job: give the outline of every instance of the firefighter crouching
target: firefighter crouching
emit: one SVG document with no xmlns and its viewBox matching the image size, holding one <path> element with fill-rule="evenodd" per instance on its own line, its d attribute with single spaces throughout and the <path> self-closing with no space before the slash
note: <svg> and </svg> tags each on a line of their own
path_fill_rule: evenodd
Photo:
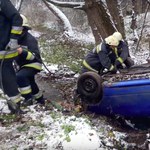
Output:
<svg viewBox="0 0 150 150">
<path fill-rule="evenodd" d="M 128 47 L 126 43 L 122 41 L 122 35 L 118 32 L 113 33 L 115 34 L 108 36 L 110 37 L 105 38 L 105 40 L 100 44 L 95 47 L 92 52 L 91 52 L 86 56 L 84 61 L 83 62 L 81 73 L 82 74 L 85 72 L 91 71 L 101 74 L 102 70 L 105 68 L 112 74 L 116 74 L 118 68 L 123 68 L 125 64 L 127 66 L 125 67 L 130 67 L 135 63 L 133 62 L 132 64 L 128 62 L 129 56 L 129 51 Z"/>
<path fill-rule="evenodd" d="M 18 91 L 18 87 L 17 83 L 16 76 L 13 66 L 12 62 L 15 60 L 18 55 L 17 48 L 19 47 L 18 42 L 17 42 L 21 35 L 22 31 L 22 19 L 20 15 L 13 5 L 10 1 L 11 0 L 0 0 L 0 52 L 1 74 L 1 87 L 5 94 L 7 94 L 11 101 L 12 101 L 18 105 L 21 100 L 20 92 Z"/>
<path fill-rule="evenodd" d="M 33 100 L 34 98 L 37 102 L 38 103 L 44 104 L 43 94 L 42 93 L 39 89 L 38 86 L 35 81 L 35 77 L 34 77 L 37 73 L 41 71 L 42 67 L 42 62 L 39 49 L 37 40 L 27 31 L 31 29 L 30 26 L 29 28 L 27 17 L 21 14 L 21 16 L 23 20 L 23 31 L 21 35 L 21 37 L 18 41 L 18 43 L 21 47 L 18 50 L 19 55 L 17 59 L 16 58 L 16 63 L 18 64 L 20 69 L 19 70 L 17 73 L 17 80 L 18 84 L 21 94 L 25 99 L 24 104 L 27 105 L 31 105 L 33 104 Z"/>
</svg>

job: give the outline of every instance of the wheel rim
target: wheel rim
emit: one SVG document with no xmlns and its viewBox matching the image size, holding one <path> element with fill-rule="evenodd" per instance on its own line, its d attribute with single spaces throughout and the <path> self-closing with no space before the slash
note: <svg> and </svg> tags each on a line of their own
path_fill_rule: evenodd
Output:
<svg viewBox="0 0 150 150">
<path fill-rule="evenodd" d="M 85 91 L 92 93 L 96 91 L 97 87 L 97 86 L 96 82 L 92 79 L 85 79 L 83 86 L 84 86 Z"/>
</svg>

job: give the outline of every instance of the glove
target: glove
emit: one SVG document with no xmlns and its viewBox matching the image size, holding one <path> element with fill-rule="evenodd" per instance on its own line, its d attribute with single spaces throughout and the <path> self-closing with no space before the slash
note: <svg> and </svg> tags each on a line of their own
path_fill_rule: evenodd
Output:
<svg viewBox="0 0 150 150">
<path fill-rule="evenodd" d="M 117 68 L 115 66 L 114 68 L 111 72 L 111 74 L 116 74 L 117 72 Z"/>
<path fill-rule="evenodd" d="M 117 70 L 116 74 L 120 74 L 120 71 Z"/>
<path fill-rule="evenodd" d="M 126 68 L 126 65 L 124 63 L 120 63 L 116 58 L 115 65 L 116 66 L 118 67 L 116 68 L 122 69 Z"/>
<path fill-rule="evenodd" d="M 18 43 L 17 39 L 10 39 L 10 40 L 7 46 L 6 45 L 6 50 L 14 50 L 20 47 L 18 44 Z"/>
<path fill-rule="evenodd" d="M 119 65 L 118 64 L 117 69 L 125 69 L 126 67 L 127 66 L 123 63 Z"/>
<path fill-rule="evenodd" d="M 124 70 L 126 67 L 126 66 L 123 62 L 122 65 Z"/>
</svg>

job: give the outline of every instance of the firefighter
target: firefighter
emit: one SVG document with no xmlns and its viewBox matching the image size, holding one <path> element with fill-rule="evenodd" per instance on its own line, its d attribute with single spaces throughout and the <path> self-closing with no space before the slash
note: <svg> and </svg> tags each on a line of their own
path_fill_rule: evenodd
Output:
<svg viewBox="0 0 150 150">
<path fill-rule="evenodd" d="M 122 55 L 125 55 L 124 54 L 126 50 L 128 52 L 128 56 L 122 65 L 120 65 L 118 67 L 120 66 L 120 68 L 125 68 L 125 67 L 129 68 L 134 65 L 134 61 L 132 60 L 130 56 L 129 51 L 127 44 L 123 41 L 122 34 L 119 32 L 114 32 L 113 35 L 117 40 L 118 38 L 119 44 L 117 48 L 122 50 L 122 54 L 121 55 L 120 53 L 120 57 L 121 59 Z M 119 63 L 121 64 L 121 62 Z"/>
<path fill-rule="evenodd" d="M 119 41 L 116 37 L 112 35 L 108 37 L 102 42 L 102 43 L 96 46 L 93 50 L 93 52 L 91 52 L 86 56 L 82 66 L 81 74 L 85 72 L 91 71 L 95 72 L 99 74 L 101 74 L 104 68 L 105 70 L 105 68 L 112 74 L 116 74 L 119 66 L 120 65 L 127 59 L 129 52 L 127 46 L 122 44 L 118 49 Z"/>
<path fill-rule="evenodd" d="M 24 104 L 28 106 L 33 104 L 33 100 L 34 98 L 37 102 L 38 103 L 44 104 L 43 94 L 42 93 L 39 89 L 38 86 L 35 81 L 35 75 L 42 70 L 42 62 L 39 49 L 38 47 L 38 43 L 37 40 L 27 31 L 31 30 L 31 29 L 28 24 L 28 20 L 27 20 L 26 16 L 21 14 L 21 16 L 23 20 L 23 33 L 22 31 L 21 37 L 18 41 L 19 45 L 21 46 L 18 50 L 18 54 L 19 54 L 18 58 L 16 61 L 19 67 L 19 69 L 17 73 L 17 80 L 20 91 L 22 96 L 25 98 L 24 103 Z"/>
<path fill-rule="evenodd" d="M 5 94 L 10 98 L 11 102 L 13 101 L 14 103 L 19 104 L 21 100 L 20 92 L 19 92 L 17 83 L 15 71 L 13 67 L 13 60 L 15 60 L 18 55 L 17 48 L 19 47 L 18 42 L 17 42 L 21 35 L 22 31 L 22 19 L 19 13 L 10 1 L 11 0 L 0 0 L 0 56 L 1 70 L 0 74 L 1 78 L 0 84 L 1 82 L 1 87 Z M 14 112 L 14 110 L 9 106 L 13 114 Z"/>
</svg>

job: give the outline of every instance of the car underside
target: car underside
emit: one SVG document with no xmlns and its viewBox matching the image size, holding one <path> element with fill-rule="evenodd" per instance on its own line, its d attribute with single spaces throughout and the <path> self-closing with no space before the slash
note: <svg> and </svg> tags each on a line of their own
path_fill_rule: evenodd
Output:
<svg viewBox="0 0 150 150">
<path fill-rule="evenodd" d="M 93 72 L 87 72 L 79 76 L 77 83 L 78 96 L 78 100 L 76 99 L 75 98 L 75 103 L 76 105 L 79 100 L 80 97 L 80 103 L 85 106 L 86 105 L 87 110 L 98 114 L 107 116 L 118 115 L 126 117 L 149 116 L 150 116 L 150 63 L 146 63 L 148 64 L 136 65 L 135 65 L 127 69 L 121 69 L 119 70 L 120 74 L 107 74 L 107 73 L 101 76 Z"/>
</svg>

